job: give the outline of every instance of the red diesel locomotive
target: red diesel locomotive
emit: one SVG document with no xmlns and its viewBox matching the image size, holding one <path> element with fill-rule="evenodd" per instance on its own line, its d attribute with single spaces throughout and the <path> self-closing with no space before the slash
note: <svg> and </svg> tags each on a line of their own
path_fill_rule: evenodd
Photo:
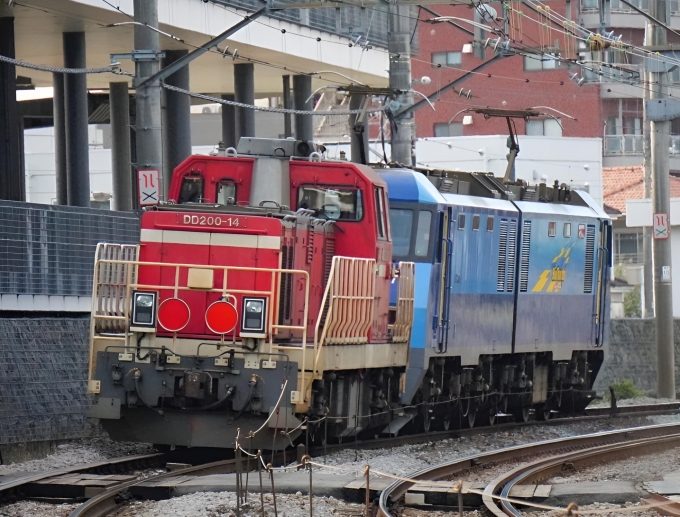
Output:
<svg viewBox="0 0 680 517">
<path fill-rule="evenodd" d="M 238 429 L 253 447 L 272 449 L 287 445 L 299 434 L 302 421 L 328 418 L 323 427 L 328 436 L 339 438 L 370 428 L 383 429 L 395 415 L 387 409 L 398 404 L 408 357 L 409 337 L 413 313 L 413 263 L 392 264 L 392 248 L 385 182 L 369 167 L 341 161 L 322 161 L 310 142 L 242 138 L 237 149 L 222 156 L 191 156 L 174 171 L 167 203 L 143 211 L 139 247 L 100 244 L 95 267 L 90 355 L 89 389 L 94 395 L 93 411 L 113 438 L 177 446 L 232 447 Z M 397 283 L 397 302 L 390 308 L 390 283 Z"/>
</svg>

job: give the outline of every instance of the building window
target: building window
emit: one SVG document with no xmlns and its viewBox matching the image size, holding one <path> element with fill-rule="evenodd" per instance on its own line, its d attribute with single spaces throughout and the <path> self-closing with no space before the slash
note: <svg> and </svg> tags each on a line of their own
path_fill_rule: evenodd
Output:
<svg viewBox="0 0 680 517">
<path fill-rule="evenodd" d="M 463 136 L 463 123 L 435 123 L 434 126 L 434 137 L 450 137 Z"/>
<path fill-rule="evenodd" d="M 439 65 L 443 66 L 460 68 L 462 64 L 462 52 L 435 52 L 431 54 L 432 60 L 432 65 L 435 66 Z"/>
<path fill-rule="evenodd" d="M 559 67 L 559 62 L 555 59 L 543 57 L 539 55 L 533 56 L 526 55 L 528 56 L 524 56 L 524 71 L 532 71 L 551 70 Z"/>
<path fill-rule="evenodd" d="M 543 136 L 562 137 L 562 128 L 560 125 L 560 119 L 546 119 L 542 120 L 528 120 L 526 123 L 526 136 Z"/>
<path fill-rule="evenodd" d="M 631 263 L 633 264 L 642 263 L 643 259 L 643 236 L 642 232 L 632 233 L 619 233 L 615 232 L 614 239 L 614 244 L 616 259 L 616 263 Z"/>
</svg>

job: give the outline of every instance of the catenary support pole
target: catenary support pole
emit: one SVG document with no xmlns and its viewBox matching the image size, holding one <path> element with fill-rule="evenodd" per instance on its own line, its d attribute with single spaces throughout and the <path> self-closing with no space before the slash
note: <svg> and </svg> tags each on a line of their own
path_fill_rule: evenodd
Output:
<svg viewBox="0 0 680 517">
<path fill-rule="evenodd" d="M 164 155 L 163 164 L 164 192 L 168 191 L 172 173 L 177 166 L 192 154 L 191 137 L 191 98 L 181 93 L 167 90 L 163 90 L 164 110 L 162 121 L 163 131 L 163 147 Z M 190 90 L 189 64 L 165 78 L 166 83 L 186 90 Z M 188 54 L 188 50 L 165 50 L 165 57 L 162 64 L 166 66 L 180 59 Z"/>
<path fill-rule="evenodd" d="M 55 158 L 56 196 L 56 204 L 61 205 L 68 205 L 67 188 L 67 171 L 66 148 L 65 106 L 64 91 L 64 74 L 60 73 L 53 73 L 53 115 Z"/>
<path fill-rule="evenodd" d="M 654 317 L 654 279 L 652 253 L 652 227 L 643 227 L 643 292 L 644 304 L 642 308 L 642 317 L 647 318 Z M 647 110 L 646 103 L 650 96 L 649 89 L 649 74 L 644 70 L 642 70 L 644 85 L 643 93 L 645 101 L 643 104 L 643 158 L 644 180 L 644 195 L 645 199 L 651 199 L 652 185 L 651 150 L 651 123 L 648 118 L 646 111 Z M 645 45 L 651 45 L 652 33 L 651 23 L 647 23 L 645 34 Z"/>
<path fill-rule="evenodd" d="M 234 106 L 228 105 L 222 105 L 222 141 L 227 148 L 231 147 L 235 148 L 237 144 L 235 132 L 235 119 L 236 115 Z M 225 100 L 234 101 L 234 94 L 224 94 L 220 97 Z"/>
<path fill-rule="evenodd" d="M 660 239 L 655 233 L 653 242 L 657 357 L 657 397 L 675 399 L 675 368 L 671 268 L 670 211 L 669 140 L 671 122 L 651 120 L 650 129 L 652 177 L 652 198 L 654 214 L 667 214 L 668 239 Z M 652 99 L 668 99 L 668 75 L 665 71 L 653 70 L 650 74 L 650 95 Z M 650 15 L 665 25 L 670 23 L 666 0 L 651 0 L 650 5 Z M 652 24 L 651 31 L 652 46 L 667 45 L 666 29 L 656 24 Z"/>
<path fill-rule="evenodd" d="M 254 64 L 250 63 L 242 63 L 234 65 L 234 75 L 235 101 L 253 106 L 255 98 L 254 69 Z M 246 136 L 255 137 L 255 110 L 247 108 L 236 107 L 236 111 L 235 138 L 237 145 L 240 138 Z"/>
<path fill-rule="evenodd" d="M 159 71 L 159 34 L 148 27 L 158 28 L 158 13 L 157 0 L 134 0 L 134 18 L 137 23 L 134 27 L 134 44 L 135 50 L 138 54 L 135 59 L 135 85 L 145 84 L 136 87 L 136 119 L 135 123 L 136 145 L 136 156 L 135 171 L 142 169 L 156 169 L 162 172 L 162 159 L 161 96 L 160 84 L 158 80 L 143 82 Z M 167 199 L 167 190 L 162 193 L 162 199 Z M 162 185 L 167 185 L 168 181 L 163 177 Z"/>
<path fill-rule="evenodd" d="M 19 127 L 21 126 L 16 98 L 16 67 L 9 63 L 0 63 L 0 199 L 6 199 L 18 201 L 24 200 L 24 180 L 22 172 L 21 144 L 19 140 Z M 0 5 L 0 54 L 11 58 L 15 58 L 15 44 L 14 15 L 11 9 L 5 5 Z"/>
<path fill-rule="evenodd" d="M 403 110 L 413 105 L 413 94 L 409 93 L 411 86 L 410 40 L 411 36 L 410 23 L 411 18 L 409 5 L 400 5 L 390 4 L 388 18 L 388 48 L 390 55 L 389 78 L 389 88 L 403 92 L 395 96 L 400 105 L 399 110 Z M 391 149 L 391 161 L 410 166 L 413 162 L 413 112 L 409 111 L 398 117 L 396 127 L 392 134 Z"/>
<path fill-rule="evenodd" d="M 113 190 L 112 209 L 120 211 L 133 210 L 132 185 L 133 177 L 131 163 L 129 90 L 127 82 L 111 82 L 109 86 L 110 114 L 112 145 L 112 182 Z"/>
<path fill-rule="evenodd" d="M 311 76 L 305 75 L 295 75 L 293 78 L 293 87 L 294 109 L 310 111 L 313 109 L 313 100 L 309 99 L 312 94 L 312 80 Z M 295 114 L 295 139 L 305 141 L 313 141 L 313 121 L 311 115 L 305 115 Z"/>
<path fill-rule="evenodd" d="M 65 121 L 65 130 L 67 177 L 67 198 L 69 206 L 90 207 L 89 155 L 88 124 L 87 79 L 86 74 L 64 74 Z M 84 32 L 65 32 L 63 38 L 64 66 L 68 68 L 86 68 L 86 41 Z"/>
<path fill-rule="evenodd" d="M 370 162 L 369 147 L 368 121 L 365 113 L 361 129 L 358 133 L 357 120 L 361 117 L 360 113 L 355 115 L 350 115 L 350 133 L 351 155 L 351 161 L 355 163 L 362 163 L 366 164 Z M 349 110 L 361 109 L 366 96 L 355 94 L 350 96 Z"/>
<path fill-rule="evenodd" d="M 291 89 L 290 80 L 290 75 L 283 75 L 283 107 L 286 109 L 292 109 Z M 292 119 L 290 113 L 284 113 L 284 134 L 285 138 L 293 136 L 292 127 Z"/>
</svg>

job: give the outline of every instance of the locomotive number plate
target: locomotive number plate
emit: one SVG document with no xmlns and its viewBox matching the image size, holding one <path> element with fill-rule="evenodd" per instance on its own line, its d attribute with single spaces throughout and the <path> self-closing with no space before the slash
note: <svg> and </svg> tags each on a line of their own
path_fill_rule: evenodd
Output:
<svg viewBox="0 0 680 517">
<path fill-rule="evenodd" d="M 222 227 L 246 227 L 246 218 L 223 216 L 201 215 L 187 215 L 189 214 L 183 216 L 183 225 L 201 226 Z"/>
</svg>

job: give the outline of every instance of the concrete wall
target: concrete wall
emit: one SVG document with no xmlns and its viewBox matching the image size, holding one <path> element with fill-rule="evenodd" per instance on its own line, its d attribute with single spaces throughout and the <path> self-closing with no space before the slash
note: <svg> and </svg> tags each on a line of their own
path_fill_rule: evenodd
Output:
<svg viewBox="0 0 680 517">
<path fill-rule="evenodd" d="M 612 382 L 627 380 L 633 381 L 637 387 L 651 394 L 656 391 L 656 351 L 654 319 L 617 319 L 611 321 L 610 338 L 605 353 L 605 361 L 596 381 L 595 390 L 606 390 Z M 675 319 L 675 351 L 676 358 L 680 358 L 680 319 Z M 680 361 L 676 360 L 676 385 L 680 387 Z"/>
</svg>

